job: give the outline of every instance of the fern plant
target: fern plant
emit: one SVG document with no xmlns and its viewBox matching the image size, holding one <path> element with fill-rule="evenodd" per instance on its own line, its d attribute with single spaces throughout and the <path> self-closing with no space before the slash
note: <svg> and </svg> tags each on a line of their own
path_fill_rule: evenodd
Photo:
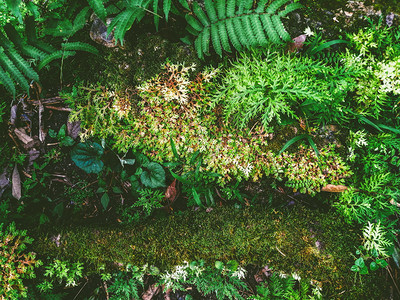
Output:
<svg viewBox="0 0 400 300">
<path fill-rule="evenodd" d="M 253 0 L 205 0 L 205 11 L 203 11 L 197 2 L 193 2 L 193 14 L 186 15 L 186 19 L 188 23 L 187 31 L 196 37 L 194 44 L 199 57 L 203 58 L 205 54 L 209 54 L 210 40 L 215 51 L 221 57 L 223 50 L 231 52 L 230 44 L 237 50 L 257 46 L 264 46 L 268 44 L 268 40 L 278 44 L 284 41 L 290 41 L 290 36 L 284 27 L 281 18 L 286 16 L 289 13 L 301 7 L 300 3 L 292 3 L 287 5 L 285 9 L 278 12 L 279 9 L 290 0 L 276 0 L 270 5 L 266 7 L 267 0 L 261 0 L 253 10 Z"/>
</svg>

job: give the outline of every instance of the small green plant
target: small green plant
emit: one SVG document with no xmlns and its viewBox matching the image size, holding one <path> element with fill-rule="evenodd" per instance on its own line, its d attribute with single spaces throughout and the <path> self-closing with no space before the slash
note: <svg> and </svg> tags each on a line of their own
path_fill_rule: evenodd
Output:
<svg viewBox="0 0 400 300">
<path fill-rule="evenodd" d="M 64 146 L 68 147 L 73 145 L 74 144 L 74 140 L 69 136 L 67 134 L 66 130 L 66 126 L 67 125 L 63 124 L 57 134 L 54 130 L 50 129 L 49 132 L 49 136 L 53 138 L 58 140 L 61 147 Z"/>
<path fill-rule="evenodd" d="M 171 289 L 173 291 L 186 289 L 185 285 L 193 285 L 202 293 L 206 296 L 212 294 L 214 294 L 218 300 L 227 299 L 245 299 L 239 294 L 239 289 L 246 290 L 247 286 L 242 280 L 245 276 L 246 271 L 235 261 L 231 261 L 226 264 L 216 260 L 214 267 L 205 265 L 204 261 L 194 261 L 190 263 L 185 262 L 185 264 L 176 266 L 172 272 L 168 272 L 161 274 L 159 283 L 164 285 L 164 290 Z"/>
<path fill-rule="evenodd" d="M 28 244 L 32 243 L 33 239 L 27 236 L 26 230 L 17 230 L 15 223 L 8 224 L 8 226 L 2 223 L 0 226 L 0 299 L 17 299 L 27 296 L 27 289 L 22 280 L 35 277 L 34 268 L 39 266 L 42 264 L 40 260 L 37 260 L 34 253 L 25 251 Z"/>
<path fill-rule="evenodd" d="M 79 262 L 75 263 L 70 263 L 67 261 L 55 260 L 44 268 L 47 270 L 45 271 L 44 276 L 48 278 L 42 282 L 36 287 L 42 292 L 47 292 L 51 291 L 56 283 L 64 287 L 77 286 L 78 281 L 83 275 L 83 264 Z"/>
<path fill-rule="evenodd" d="M 148 267 L 146 265 L 141 268 L 129 264 L 125 267 L 125 271 L 120 271 L 113 276 L 112 281 L 113 281 L 108 290 L 112 295 L 110 299 L 116 300 L 119 299 L 139 299 L 139 289 L 144 286 L 144 276 L 147 272 Z"/>
</svg>

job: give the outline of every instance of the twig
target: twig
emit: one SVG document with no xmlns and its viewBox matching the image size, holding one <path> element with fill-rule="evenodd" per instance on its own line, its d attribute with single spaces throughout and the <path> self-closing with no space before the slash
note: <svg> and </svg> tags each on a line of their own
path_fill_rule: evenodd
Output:
<svg viewBox="0 0 400 300">
<path fill-rule="evenodd" d="M 386 270 L 388 270 L 390 276 L 397 291 L 400 296 L 400 291 L 391 273 L 390 268 L 390 267 Z"/>
<path fill-rule="evenodd" d="M 285 257 L 287 256 L 276 246 L 276 250 Z"/>
<path fill-rule="evenodd" d="M 77 297 L 81 292 L 86 285 L 87 285 L 88 281 L 87 276 L 86 278 L 86 282 L 85 283 L 78 292 L 73 299 L 74 300 L 77 298 Z"/>
<path fill-rule="evenodd" d="M 72 112 L 72 109 L 63 107 L 58 107 L 46 105 L 44 106 L 48 109 L 55 110 L 59 111 Z"/>
</svg>

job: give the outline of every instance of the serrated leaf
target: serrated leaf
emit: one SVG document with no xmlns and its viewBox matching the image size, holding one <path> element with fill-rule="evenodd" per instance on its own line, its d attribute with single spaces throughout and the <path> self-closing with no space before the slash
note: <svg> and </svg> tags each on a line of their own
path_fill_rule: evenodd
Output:
<svg viewBox="0 0 400 300">
<path fill-rule="evenodd" d="M 220 261 L 216 261 L 215 264 L 215 268 L 219 270 L 221 270 L 225 267 L 224 266 L 223 262 Z"/>
<path fill-rule="evenodd" d="M 155 188 L 164 187 L 166 186 L 165 181 L 165 172 L 163 168 L 160 164 L 154 162 L 150 162 L 144 166 L 145 169 L 141 175 L 140 174 L 141 181 L 144 185 L 151 188 Z"/>
<path fill-rule="evenodd" d="M 71 152 L 71 157 L 74 162 L 77 166 L 83 170 L 88 173 L 98 173 L 103 169 L 104 163 L 100 159 L 104 151 L 104 149 L 97 143 L 88 141 L 84 143 L 80 143 L 74 147 L 74 148 Z"/>
</svg>

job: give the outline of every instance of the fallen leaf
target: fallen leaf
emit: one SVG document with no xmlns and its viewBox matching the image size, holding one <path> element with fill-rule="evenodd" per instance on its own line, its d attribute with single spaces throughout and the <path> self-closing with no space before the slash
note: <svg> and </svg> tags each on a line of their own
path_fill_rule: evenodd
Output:
<svg viewBox="0 0 400 300">
<path fill-rule="evenodd" d="M 145 300 L 149 300 L 153 299 L 154 296 L 158 294 L 161 290 L 160 286 L 156 285 L 157 284 L 152 284 L 147 290 L 147 291 L 142 294 L 142 299 Z"/>
<path fill-rule="evenodd" d="M 167 189 L 165 193 L 165 199 L 170 203 L 174 202 L 177 197 L 176 180 L 175 178 L 174 180 L 171 184 Z"/>
<path fill-rule="evenodd" d="M 2 174 L 0 174 L 0 199 L 4 191 L 8 185 L 9 183 L 9 179 L 7 177 L 7 172 L 6 168 Z"/>
<path fill-rule="evenodd" d="M 22 128 L 19 129 L 15 127 L 14 132 L 20 141 L 21 141 L 25 144 L 28 144 L 34 141 L 30 136 L 26 134 L 24 129 Z"/>
<path fill-rule="evenodd" d="M 68 135 L 74 139 L 74 140 L 78 137 L 81 130 L 80 126 L 81 122 L 79 121 L 75 121 L 73 122 L 67 122 L 67 131 Z"/>
<path fill-rule="evenodd" d="M 325 186 L 321 189 L 321 191 L 328 192 L 335 192 L 333 193 L 343 192 L 350 188 L 346 187 L 348 186 L 340 185 L 335 185 L 329 184 Z"/>
<path fill-rule="evenodd" d="M 30 166 L 34 163 L 32 162 L 37 159 L 40 155 L 40 151 L 35 149 L 34 147 L 33 149 L 29 150 L 28 155 L 29 153 L 29 161 L 28 166 Z"/>
<path fill-rule="evenodd" d="M 12 176 L 12 196 L 18 200 L 21 198 L 21 181 L 19 172 L 17 166 L 17 164 L 15 164 L 15 165 Z"/>
<path fill-rule="evenodd" d="M 307 36 L 304 34 L 293 39 L 293 42 L 289 43 L 288 48 L 288 52 L 297 52 L 303 47 L 304 43 L 306 40 Z"/>
<path fill-rule="evenodd" d="M 11 108 L 11 110 L 10 121 L 11 125 L 15 125 L 16 120 L 17 116 L 18 105 L 17 107 L 17 105 L 13 105 Z"/>
</svg>

